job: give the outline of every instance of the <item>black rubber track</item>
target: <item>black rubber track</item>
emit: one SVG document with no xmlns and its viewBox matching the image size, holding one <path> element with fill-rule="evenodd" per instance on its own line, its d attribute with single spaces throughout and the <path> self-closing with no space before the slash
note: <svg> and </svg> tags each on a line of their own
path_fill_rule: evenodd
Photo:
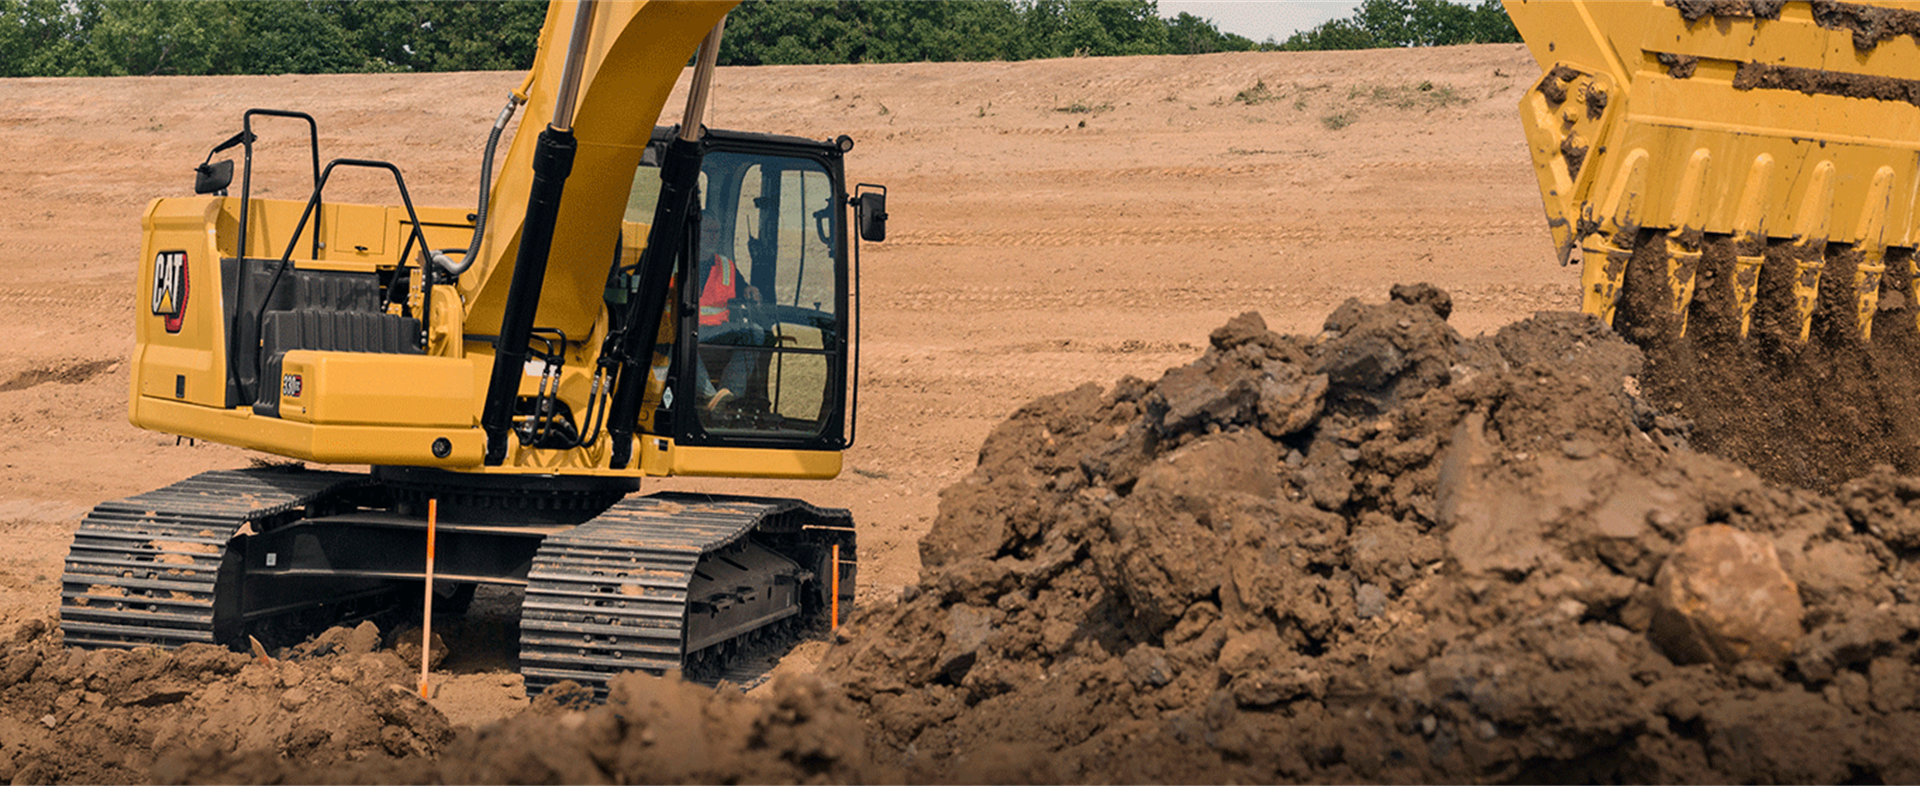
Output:
<svg viewBox="0 0 1920 786">
<path fill-rule="evenodd" d="M 77 530 L 62 576 L 61 626 L 67 645 L 91 647 L 179 646 L 190 643 L 215 643 L 214 594 L 229 540 L 248 523 L 282 516 L 341 490 L 372 484 L 367 475 L 279 468 L 207 472 L 166 487 L 94 507 Z"/>
<path fill-rule="evenodd" d="M 689 587 L 700 558 L 754 532 L 852 531 L 851 513 L 841 509 L 819 508 L 797 500 L 664 493 L 624 500 L 589 522 L 547 538 L 537 552 L 529 577 L 521 618 L 521 667 L 529 697 L 562 680 L 572 680 L 604 696 L 606 680 L 621 671 L 644 670 L 658 673 L 683 668 L 690 654 L 685 651 Z M 753 678 L 737 668 L 747 664 L 736 661 L 721 677 L 737 682 Z"/>
</svg>

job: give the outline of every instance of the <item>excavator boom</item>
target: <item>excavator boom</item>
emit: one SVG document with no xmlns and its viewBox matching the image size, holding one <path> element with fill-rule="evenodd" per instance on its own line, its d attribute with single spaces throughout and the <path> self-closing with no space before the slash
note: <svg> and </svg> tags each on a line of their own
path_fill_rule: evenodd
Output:
<svg viewBox="0 0 1920 786">
<path fill-rule="evenodd" d="M 574 94 L 576 106 L 568 126 L 575 141 L 574 159 L 553 228 L 552 259 L 594 260 L 595 265 L 555 265 L 541 294 L 538 324 L 584 336 L 600 314 L 606 259 L 618 242 L 634 173 L 677 80 L 706 35 L 725 17 L 738 0 L 676 0 L 665 2 L 600 2 L 592 15 Z M 565 87 L 565 65 L 571 28 L 579 16 L 577 0 L 563 0 L 550 6 L 535 61 L 517 94 L 527 99 L 519 133 L 512 139 L 490 198 L 490 211 L 478 258 L 461 278 L 460 289 L 468 305 L 467 321 L 477 325 L 498 325 L 503 315 L 533 178 L 539 131 L 552 124 Z"/>
</svg>

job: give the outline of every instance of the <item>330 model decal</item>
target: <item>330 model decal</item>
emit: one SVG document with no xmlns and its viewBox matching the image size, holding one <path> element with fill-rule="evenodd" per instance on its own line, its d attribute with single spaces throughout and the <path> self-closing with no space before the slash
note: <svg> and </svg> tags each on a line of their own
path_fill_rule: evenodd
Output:
<svg viewBox="0 0 1920 786">
<path fill-rule="evenodd" d="M 167 333 L 179 333 L 182 327 L 189 290 L 187 256 L 185 251 L 165 251 L 157 254 L 154 264 L 151 298 L 151 314 L 164 318 L 164 325 Z"/>
</svg>

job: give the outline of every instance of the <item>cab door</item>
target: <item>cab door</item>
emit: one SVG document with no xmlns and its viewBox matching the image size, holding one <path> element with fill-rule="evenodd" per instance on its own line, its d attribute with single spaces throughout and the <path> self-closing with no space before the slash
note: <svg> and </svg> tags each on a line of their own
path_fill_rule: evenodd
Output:
<svg viewBox="0 0 1920 786">
<path fill-rule="evenodd" d="M 715 147 L 703 156 L 698 237 L 681 269 L 678 398 L 693 405 L 676 416 L 681 444 L 835 450 L 843 447 L 848 336 L 843 190 L 833 158 L 747 146 Z"/>
</svg>

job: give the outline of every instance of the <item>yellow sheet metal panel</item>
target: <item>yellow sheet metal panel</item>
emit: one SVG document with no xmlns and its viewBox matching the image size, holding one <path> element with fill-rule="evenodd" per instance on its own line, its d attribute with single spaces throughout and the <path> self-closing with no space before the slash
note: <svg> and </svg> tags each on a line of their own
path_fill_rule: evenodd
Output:
<svg viewBox="0 0 1920 786">
<path fill-rule="evenodd" d="M 439 467 L 452 469 L 475 467 L 482 463 L 486 435 L 477 428 L 466 429 L 404 428 L 368 426 L 327 425 L 308 427 L 303 433 L 307 441 L 306 460 L 324 463 Z M 435 443 L 446 439 L 449 454 L 443 458 L 435 451 Z"/>
<path fill-rule="evenodd" d="M 388 210 L 385 206 L 351 205 L 326 205 L 322 215 L 321 227 L 324 244 L 323 255 L 336 258 L 361 259 L 386 256 L 390 253 L 398 253 L 398 247 L 389 253 L 387 217 Z M 300 249 L 297 254 L 308 249 Z"/>
<path fill-rule="evenodd" d="M 153 200 L 143 218 L 143 246 L 134 287 L 135 346 L 131 358 L 131 394 L 169 398 L 204 406 L 223 407 L 225 394 L 225 339 L 219 259 L 213 230 L 221 213 L 221 199 L 210 197 Z"/>
<path fill-rule="evenodd" d="M 280 418 L 319 425 L 374 425 L 469 428 L 477 424 L 477 393 L 473 385 L 474 376 L 469 361 L 435 356 L 296 350 L 286 353 L 280 381 L 264 380 L 263 384 L 280 386 Z"/>
<path fill-rule="evenodd" d="M 1635 125 L 1686 128 L 1749 136 L 1765 136 L 1818 146 L 1822 143 L 1850 144 L 1886 151 L 1920 151 L 1920 108 L 1905 102 L 1880 101 L 1829 95 L 1810 95 L 1790 90 L 1735 90 L 1728 81 L 1697 76 L 1685 79 L 1643 75 L 1636 85 L 1628 105 L 1627 120 Z"/>
<path fill-rule="evenodd" d="M 293 259 L 303 269 L 362 271 L 398 265 L 412 228 L 406 209 L 400 205 L 324 204 L 317 218 L 311 218 L 293 248 Z M 307 204 L 305 200 L 253 199 L 249 206 L 248 257 L 279 259 L 286 251 Z M 470 209 L 415 205 L 429 248 L 465 248 L 471 239 L 472 225 L 467 219 Z M 218 228 L 218 241 L 223 254 L 231 257 L 237 241 L 239 198 L 227 198 Z M 317 258 L 311 241 L 313 224 L 319 225 L 321 244 Z M 407 264 L 416 266 L 421 262 L 417 242 Z"/>
<path fill-rule="evenodd" d="M 639 449 L 635 452 L 640 458 L 637 463 L 647 476 L 664 477 L 672 474 L 675 442 L 669 438 L 637 433 L 635 440 Z"/>
<path fill-rule="evenodd" d="M 840 452 L 761 449 L 696 447 L 679 445 L 670 438 L 641 434 L 636 436 L 638 465 L 644 475 L 658 477 L 677 475 L 690 476 L 787 479 L 832 479 L 838 475 L 843 465 Z"/>
<path fill-rule="evenodd" d="M 1764 157 L 1780 163 L 1761 198 L 1763 235 L 1790 239 L 1807 204 L 1804 198 L 1812 173 L 1827 161 L 1835 167 L 1831 201 L 1816 206 L 1831 215 L 1832 242 L 1854 243 L 1861 219 L 1875 193 L 1872 187 L 1881 170 L 1889 171 L 1895 197 L 1883 237 L 1896 242 L 1909 236 L 1914 184 L 1920 177 L 1913 141 L 1830 141 L 1794 135 L 1789 131 L 1769 133 L 1732 124 L 1652 124 L 1630 116 L 1623 131 L 1610 140 L 1608 155 L 1594 158 L 1595 192 L 1603 192 L 1612 173 L 1605 164 L 1620 154 L 1639 149 L 1650 153 L 1645 212 L 1650 227 L 1666 228 L 1685 166 L 1697 151 L 1707 150 L 1713 160 L 1705 187 L 1706 213 L 1702 229 L 1714 233 L 1734 233 L 1745 187 L 1754 163 Z M 1670 85 L 1649 90 L 1660 101 L 1683 105 L 1685 94 L 1706 92 Z M 1739 118 L 1742 113 L 1729 111 L 1728 117 Z M 1907 108 L 1920 116 L 1920 108 Z"/>
<path fill-rule="evenodd" d="M 449 468 L 473 468 L 482 464 L 485 436 L 479 428 L 325 425 L 255 415 L 250 408 L 219 409 L 197 406 L 168 399 L 137 397 L 134 402 L 134 419 L 144 427 L 167 433 L 199 438 L 301 460 L 324 463 L 429 466 Z M 433 445 L 443 439 L 447 445 L 447 456 L 439 457 Z"/>
<path fill-rule="evenodd" d="M 1647 51 L 1731 61 L 1781 65 L 1856 74 L 1869 74 L 1909 80 L 1920 73 L 1920 43 L 1905 35 L 1875 41 L 1863 48 L 1857 45 L 1855 31 L 1832 20 L 1817 21 L 1811 3 L 1795 2 L 1784 4 L 1777 19 L 1731 16 L 1708 16 L 1690 22 L 1677 11 L 1647 14 L 1641 46 Z M 1915 11 L 1913 3 L 1878 2 L 1854 5 Z"/>
<path fill-rule="evenodd" d="M 1609 129 L 1620 121 L 1620 104 L 1609 99 L 1614 93 L 1614 79 L 1606 73 L 1556 69 L 1524 95 L 1520 106 L 1523 123 L 1548 219 L 1560 260 L 1564 264 L 1578 240 L 1576 221 L 1581 217 L 1580 208 L 1596 181 L 1595 169 L 1584 165 L 1594 154 L 1595 140 L 1609 137 Z"/>
<path fill-rule="evenodd" d="M 843 464 L 840 452 L 763 449 L 694 447 L 675 444 L 671 449 L 668 475 L 792 479 L 831 479 L 838 475 Z"/>
</svg>

